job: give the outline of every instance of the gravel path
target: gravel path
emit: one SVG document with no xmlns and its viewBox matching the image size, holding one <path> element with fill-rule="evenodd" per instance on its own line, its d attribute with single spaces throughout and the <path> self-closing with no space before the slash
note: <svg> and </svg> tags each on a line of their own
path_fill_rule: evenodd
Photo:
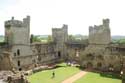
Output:
<svg viewBox="0 0 125 83">
<path fill-rule="evenodd" d="M 87 72 L 85 71 L 80 71 L 80 72 L 67 79 L 62 82 L 63 83 L 72 83 L 85 75 L 86 75 Z"/>
</svg>

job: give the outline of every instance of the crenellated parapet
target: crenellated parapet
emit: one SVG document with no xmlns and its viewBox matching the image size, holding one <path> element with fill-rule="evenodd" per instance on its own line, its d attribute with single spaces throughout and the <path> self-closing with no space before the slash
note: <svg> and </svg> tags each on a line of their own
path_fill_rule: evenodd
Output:
<svg viewBox="0 0 125 83">
<path fill-rule="evenodd" d="M 107 27 L 108 29 L 109 27 L 110 20 L 108 19 L 103 19 L 103 25 Z"/>
<path fill-rule="evenodd" d="M 5 28 L 12 27 L 22 27 L 23 26 L 23 22 L 18 20 L 14 20 L 12 19 L 5 22 Z"/>
<path fill-rule="evenodd" d="M 102 23 L 103 22 L 101 25 L 97 25 L 91 26 L 89 28 L 89 43 L 92 44 L 107 44 L 111 42 L 111 37 L 109 23 L 109 19 L 103 19 Z"/>
<path fill-rule="evenodd" d="M 13 16 L 11 19 L 12 20 L 9 20 L 5 21 L 5 28 L 12 27 L 25 27 L 29 26 L 30 18 L 30 16 L 25 17 L 27 18 L 23 18 L 23 21 L 17 20 L 15 20 Z"/>
<path fill-rule="evenodd" d="M 109 28 L 109 19 L 103 19 L 103 23 L 104 24 L 100 25 L 89 26 L 89 33 L 92 34 L 102 33 L 104 30 L 108 30 Z"/>
<path fill-rule="evenodd" d="M 23 18 L 23 20 L 15 20 L 13 16 L 11 19 L 12 20 L 9 20 L 5 21 L 5 25 L 4 23 L 5 29 L 5 42 L 6 42 L 11 45 L 12 44 L 21 44 L 19 43 L 24 44 L 29 44 L 30 42 L 29 43 L 30 37 L 30 16 L 25 17 L 27 18 Z"/>
</svg>

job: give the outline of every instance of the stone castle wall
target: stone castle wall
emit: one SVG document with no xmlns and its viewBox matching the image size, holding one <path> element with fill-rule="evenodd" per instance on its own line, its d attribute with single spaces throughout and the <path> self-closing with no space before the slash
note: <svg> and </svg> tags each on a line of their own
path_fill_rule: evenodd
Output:
<svg viewBox="0 0 125 83">
<path fill-rule="evenodd" d="M 14 18 L 13 18 L 10 20 L 5 22 L 5 42 L 12 47 L 9 50 L 11 56 L 13 61 L 14 67 L 18 69 L 23 67 L 26 66 L 31 65 L 35 63 L 40 63 L 40 64 L 56 62 L 56 61 L 62 59 L 66 59 L 68 55 L 69 57 L 67 58 L 74 60 L 77 58 L 82 66 L 87 67 L 92 67 L 98 69 L 102 69 L 109 68 L 109 66 L 111 66 L 115 69 L 119 70 L 120 60 L 120 59 L 118 56 L 121 52 L 115 53 L 117 51 L 113 51 L 110 49 L 106 49 L 111 47 L 111 36 L 109 24 L 109 19 L 105 19 L 103 20 L 103 24 L 98 26 L 96 25 L 93 27 L 89 27 L 89 45 L 84 45 L 83 43 L 75 44 L 71 42 L 69 46 L 66 44 L 68 41 L 68 25 L 63 25 L 63 27 L 61 28 L 54 28 L 52 29 L 52 33 L 53 43 L 49 44 L 50 43 L 45 44 L 39 43 L 30 43 L 30 18 L 28 15 L 27 17 L 23 19 L 23 21 L 14 20 Z M 121 55 L 125 54 L 123 51 Z M 8 63 L 7 61 L 7 63 L 5 62 L 7 65 Z M 76 55 L 80 54 L 79 55 L 79 56 Z"/>
<path fill-rule="evenodd" d="M 2 52 L 4 53 L 0 53 L 0 70 L 12 70 L 12 69 L 14 66 L 12 60 L 12 59 L 9 52 Z"/>
<path fill-rule="evenodd" d="M 62 58 L 66 53 L 66 47 L 64 43 L 67 41 L 68 35 L 68 26 L 64 24 L 62 28 L 56 28 L 52 29 L 52 37 L 54 41 L 54 43 L 48 44 L 50 43 L 45 44 L 39 43 L 40 44 L 34 43 L 30 44 L 30 18 L 28 15 L 27 17 L 22 20 L 24 21 L 15 20 L 13 16 L 12 19 L 7 21 L 5 21 L 5 42 L 9 45 L 11 45 L 11 48 L 9 49 L 10 53 L 10 57 L 11 56 L 13 60 L 14 68 L 19 69 L 23 69 L 23 67 L 34 64 L 38 63 L 42 64 L 47 63 L 51 63 L 56 61 L 57 60 Z"/>
</svg>

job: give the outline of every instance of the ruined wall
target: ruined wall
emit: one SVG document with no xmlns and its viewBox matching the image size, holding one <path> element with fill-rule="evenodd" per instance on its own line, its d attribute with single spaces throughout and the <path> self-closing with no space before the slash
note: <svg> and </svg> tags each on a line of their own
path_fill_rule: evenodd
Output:
<svg viewBox="0 0 125 83">
<path fill-rule="evenodd" d="M 120 61 L 120 56 L 119 52 L 116 52 L 119 50 L 115 50 L 113 51 L 107 47 L 110 47 L 107 45 L 89 45 L 81 55 L 80 58 L 81 63 L 80 64 L 84 67 L 90 67 L 96 69 L 100 69 L 106 71 L 108 71 L 110 67 L 114 67 L 112 68 L 116 71 L 120 71 L 121 66 L 119 65 L 121 64 Z"/>
<path fill-rule="evenodd" d="M 57 51 L 55 49 L 55 43 L 45 43 L 47 44 L 39 43 L 33 43 L 31 46 L 32 52 L 33 50 L 33 56 L 34 54 L 37 58 L 36 62 L 37 60 L 37 63 L 44 64 L 52 63 L 57 60 L 58 60 L 59 56 L 58 58 Z"/>
<path fill-rule="evenodd" d="M 5 42 L 9 45 L 11 45 L 10 52 L 10 54 L 13 60 L 14 67 L 18 69 L 23 69 L 24 66 L 33 65 L 31 64 L 40 63 L 47 63 L 51 62 L 50 63 L 55 61 L 60 57 L 63 55 L 64 56 L 66 52 L 66 49 L 64 44 L 67 40 L 68 36 L 68 31 L 67 33 L 68 26 L 66 25 L 62 25 L 64 26 L 60 29 L 53 29 L 52 32 L 53 39 L 55 43 L 51 44 L 49 43 L 45 44 L 39 43 L 41 44 L 34 43 L 36 44 L 30 44 L 30 18 L 28 15 L 27 17 L 22 20 L 24 21 L 15 20 L 13 16 L 12 19 L 7 21 L 5 21 Z"/>
<path fill-rule="evenodd" d="M 2 52 L 1 54 L 0 52 L 0 70 L 12 70 L 12 69 L 14 66 L 12 60 L 12 56 L 11 58 L 10 53 L 6 52 Z"/>
<path fill-rule="evenodd" d="M 104 19 L 103 22 L 103 24 L 98 26 L 96 24 L 94 27 L 92 26 L 89 27 L 89 43 L 92 44 L 109 44 L 111 41 L 111 36 L 109 24 L 109 19 Z"/>
<path fill-rule="evenodd" d="M 66 60 L 72 61 L 76 60 L 75 61 L 79 62 L 78 59 L 81 55 L 81 54 L 85 49 L 86 45 L 87 46 L 84 42 L 80 43 L 82 42 L 75 42 L 69 41 L 66 43 L 67 49 L 67 53 L 68 55 Z"/>
</svg>

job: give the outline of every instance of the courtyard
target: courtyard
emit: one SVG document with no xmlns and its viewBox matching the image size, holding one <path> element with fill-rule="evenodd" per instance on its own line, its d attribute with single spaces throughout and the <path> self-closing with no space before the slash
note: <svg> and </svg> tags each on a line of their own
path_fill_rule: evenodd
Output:
<svg viewBox="0 0 125 83">
<path fill-rule="evenodd" d="M 79 67 L 69 66 L 68 66 L 64 63 L 60 63 L 62 64 L 58 64 L 56 68 L 48 70 L 44 70 L 33 74 L 27 77 L 30 82 L 33 83 L 65 83 L 67 82 L 63 82 L 66 80 L 71 78 L 69 77 L 72 77 L 79 73 L 80 71 L 81 73 L 81 69 Z M 87 72 L 87 73 L 72 83 L 121 83 L 121 80 L 112 75 L 108 74 L 103 74 L 91 72 Z M 52 74 L 53 70 L 55 72 L 55 76 L 56 77 L 52 78 Z M 74 78 L 75 80 L 75 77 Z"/>
</svg>

